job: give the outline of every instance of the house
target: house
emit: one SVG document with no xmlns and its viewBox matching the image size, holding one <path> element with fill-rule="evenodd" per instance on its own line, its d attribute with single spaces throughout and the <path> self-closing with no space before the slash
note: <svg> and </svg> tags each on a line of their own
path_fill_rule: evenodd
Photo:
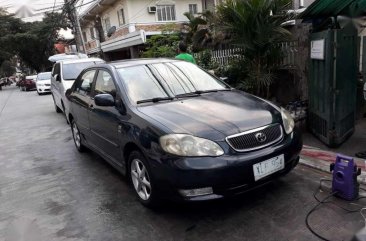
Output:
<svg viewBox="0 0 366 241">
<path fill-rule="evenodd" d="M 97 0 L 79 16 L 83 39 L 87 54 L 92 55 L 96 55 L 102 51 L 106 60 L 113 60 L 139 57 L 139 53 L 147 39 L 153 35 L 160 34 L 166 25 L 169 24 L 178 28 L 184 22 L 188 19 L 182 14 L 189 12 L 196 14 L 203 11 L 203 0 L 161 0 L 157 1 L 145 0 Z"/>
</svg>

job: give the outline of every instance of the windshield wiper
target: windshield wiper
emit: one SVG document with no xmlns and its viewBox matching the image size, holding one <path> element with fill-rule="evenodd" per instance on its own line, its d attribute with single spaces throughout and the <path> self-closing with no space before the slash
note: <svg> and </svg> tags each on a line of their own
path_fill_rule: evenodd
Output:
<svg viewBox="0 0 366 241">
<path fill-rule="evenodd" d="M 154 98 L 142 100 L 137 101 L 137 104 L 144 103 L 152 102 L 155 103 L 161 101 L 169 100 L 173 100 L 175 98 L 171 97 L 157 97 L 155 98 Z"/>
<path fill-rule="evenodd" d="M 200 94 L 205 93 L 215 92 L 222 91 L 231 91 L 231 90 L 230 88 L 226 88 L 224 89 L 219 89 L 205 90 L 198 90 L 192 93 Z"/>
<path fill-rule="evenodd" d="M 193 92 L 189 92 L 187 93 L 179 94 L 175 95 L 176 98 L 185 97 L 195 97 L 200 96 L 200 93 Z"/>
<path fill-rule="evenodd" d="M 192 92 L 185 93 L 176 95 L 175 97 L 179 98 L 180 97 L 194 97 L 199 96 L 204 93 L 216 92 L 221 91 L 231 91 L 231 89 L 229 88 L 227 89 L 220 89 L 204 90 L 199 90 Z"/>
</svg>

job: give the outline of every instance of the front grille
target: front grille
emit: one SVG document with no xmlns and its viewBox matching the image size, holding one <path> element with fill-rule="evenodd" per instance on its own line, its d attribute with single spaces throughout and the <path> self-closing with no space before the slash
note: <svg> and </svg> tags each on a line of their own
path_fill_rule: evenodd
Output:
<svg viewBox="0 0 366 241">
<path fill-rule="evenodd" d="M 283 139 L 283 133 L 282 128 L 280 124 L 275 124 L 251 130 L 245 132 L 230 136 L 226 138 L 227 143 L 235 150 L 241 152 L 251 151 L 263 148 L 273 144 Z"/>
<path fill-rule="evenodd" d="M 45 84 L 45 86 L 50 86 L 50 84 Z"/>
</svg>

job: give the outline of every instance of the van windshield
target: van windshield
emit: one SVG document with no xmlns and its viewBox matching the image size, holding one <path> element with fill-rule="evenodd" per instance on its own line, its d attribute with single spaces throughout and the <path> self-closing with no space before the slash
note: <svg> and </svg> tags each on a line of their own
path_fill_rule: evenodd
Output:
<svg viewBox="0 0 366 241">
<path fill-rule="evenodd" d="M 63 79 L 67 81 L 70 80 L 75 80 L 81 72 L 83 70 L 86 68 L 99 63 L 103 63 L 100 61 L 93 61 L 89 62 L 83 62 L 75 63 L 63 64 L 62 70 L 63 78 Z"/>
</svg>

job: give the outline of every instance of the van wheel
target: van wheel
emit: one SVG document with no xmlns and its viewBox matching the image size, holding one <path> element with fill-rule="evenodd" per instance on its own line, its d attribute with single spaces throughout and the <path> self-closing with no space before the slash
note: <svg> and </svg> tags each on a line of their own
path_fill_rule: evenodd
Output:
<svg viewBox="0 0 366 241">
<path fill-rule="evenodd" d="M 133 151 L 130 155 L 128 160 L 129 166 L 129 174 L 130 180 L 132 184 L 136 195 L 141 203 L 145 206 L 151 208 L 158 207 L 160 203 L 159 202 L 160 200 L 157 193 L 156 189 L 154 189 L 155 185 L 152 177 L 151 172 L 146 160 L 142 154 L 138 151 Z"/>
<path fill-rule="evenodd" d="M 58 113 L 61 113 L 63 111 L 56 105 L 55 100 L 53 94 L 52 96 L 54 104 L 55 111 Z"/>
</svg>

